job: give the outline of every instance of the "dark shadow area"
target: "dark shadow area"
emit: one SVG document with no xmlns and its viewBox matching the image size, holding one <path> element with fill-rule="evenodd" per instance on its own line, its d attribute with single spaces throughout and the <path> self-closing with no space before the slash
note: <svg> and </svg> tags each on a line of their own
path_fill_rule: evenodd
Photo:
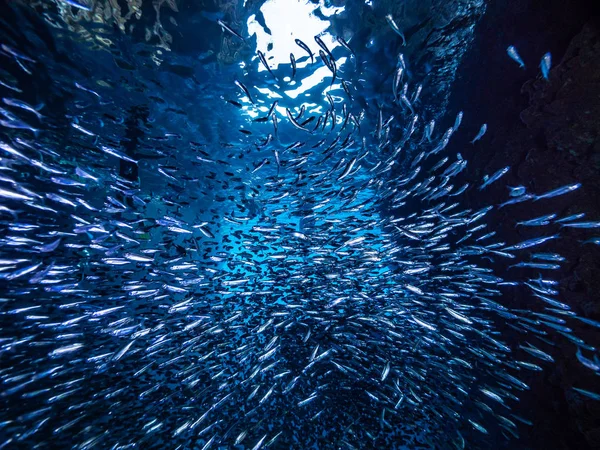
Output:
<svg viewBox="0 0 600 450">
<path fill-rule="evenodd" d="M 584 186 L 576 195 L 504 209 L 496 215 L 496 222 L 514 221 L 515 217 L 532 217 L 553 212 L 567 215 L 585 211 L 591 221 L 600 217 L 600 38 L 599 3 L 590 1 L 536 0 L 505 1 L 491 0 L 475 32 L 475 41 L 463 59 L 451 93 L 449 113 L 464 110 L 467 131 L 457 138 L 452 150 L 460 151 L 469 162 L 469 181 L 479 183 L 484 174 L 490 174 L 506 165 L 512 166 L 506 181 L 509 186 L 523 185 L 532 192 L 543 192 L 578 180 Z M 501 449 L 600 449 L 600 406 L 592 400 L 585 400 L 573 393 L 571 387 L 579 385 L 598 386 L 598 378 L 575 359 L 573 345 L 558 345 L 554 350 L 555 363 L 546 365 L 544 374 L 522 374 L 532 390 L 520 394 L 522 410 L 533 423 L 533 427 L 519 426 L 521 441 L 504 443 Z M 600 320 L 600 255 L 595 245 L 582 245 L 586 235 L 573 230 L 561 230 L 562 239 L 554 248 L 570 262 L 558 273 L 551 274 L 561 283 L 561 298 L 578 314 L 596 320 Z M 552 52 L 553 67 L 549 81 L 542 79 L 539 65 L 542 54 Z M 516 46 L 527 67 L 523 70 L 506 56 L 507 45 Z M 507 190 L 500 185 L 486 194 L 496 205 L 506 200 Z M 467 141 L 476 134 L 481 123 L 489 124 L 485 138 L 472 147 Z M 466 196 L 465 206 L 480 207 L 476 189 Z M 518 341 L 524 337 L 507 328 L 508 337 Z M 528 307 L 525 299 L 514 299 L 517 307 Z M 589 332 L 590 342 L 597 343 L 598 339 Z M 505 230 L 513 239 L 515 231 Z"/>
</svg>

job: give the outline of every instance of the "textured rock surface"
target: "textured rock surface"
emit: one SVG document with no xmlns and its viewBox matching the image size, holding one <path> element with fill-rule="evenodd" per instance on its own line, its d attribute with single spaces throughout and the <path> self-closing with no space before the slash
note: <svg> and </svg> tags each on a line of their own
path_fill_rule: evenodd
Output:
<svg viewBox="0 0 600 450">
<path fill-rule="evenodd" d="M 523 185 L 533 192 L 542 192 L 577 180 L 584 186 L 577 195 L 557 199 L 547 204 L 535 204 L 503 210 L 496 220 L 555 212 L 565 215 L 586 210 L 590 220 L 597 220 L 600 215 L 600 24 L 597 5 L 583 1 L 566 3 L 557 1 L 539 2 L 528 0 L 509 2 L 492 0 L 484 17 L 475 30 L 475 41 L 458 70 L 458 78 L 453 86 L 449 112 L 465 111 L 465 127 L 471 127 L 469 134 L 476 135 L 478 127 L 477 120 L 488 123 L 488 133 L 482 141 L 474 146 L 467 145 L 467 138 L 455 144 L 469 161 L 473 182 L 507 164 L 511 165 L 509 185 Z M 509 443 L 501 448 L 520 449 L 600 449 L 600 405 L 573 392 L 571 386 L 599 387 L 599 379 L 572 356 L 576 349 L 571 345 L 559 344 L 554 350 L 555 364 L 546 366 L 544 374 L 523 374 L 531 390 L 522 394 L 520 408 L 534 423 L 533 427 L 519 427 L 522 441 Z M 561 297 L 577 314 L 600 321 L 600 251 L 597 246 L 580 244 L 587 234 L 574 230 L 561 232 L 565 238 L 555 247 L 570 263 L 555 278 L 561 282 Z M 552 52 L 554 63 L 549 82 L 542 79 L 538 65 L 542 55 L 548 51 Z M 505 49 L 510 44 L 516 45 L 528 68 L 523 71 L 506 56 Z M 590 328 L 586 340 L 597 347 L 600 343 L 596 331 Z M 507 192 L 498 190 L 489 192 L 503 201 Z M 516 304 L 526 306 L 527 299 L 515 299 Z M 478 200 L 474 197 L 470 199 L 475 206 Z"/>
<path fill-rule="evenodd" d="M 389 0 L 373 3 L 373 7 L 366 6 L 364 2 L 346 2 L 346 18 L 336 19 L 334 23 L 340 35 L 345 35 L 344 30 L 362 30 L 352 39 L 352 45 L 360 50 L 373 35 L 378 35 L 385 43 L 379 42 L 378 46 L 388 48 L 388 56 L 394 64 L 398 53 L 403 53 L 408 63 L 408 78 L 410 83 L 423 82 L 424 86 L 422 103 L 434 117 L 443 113 L 447 105 L 451 92 L 449 88 L 456 77 L 458 67 L 465 53 L 473 41 L 476 25 L 485 13 L 486 5 L 485 0 L 410 0 L 404 1 Z M 405 35 L 406 43 L 404 47 L 384 18 L 389 12 Z"/>
</svg>

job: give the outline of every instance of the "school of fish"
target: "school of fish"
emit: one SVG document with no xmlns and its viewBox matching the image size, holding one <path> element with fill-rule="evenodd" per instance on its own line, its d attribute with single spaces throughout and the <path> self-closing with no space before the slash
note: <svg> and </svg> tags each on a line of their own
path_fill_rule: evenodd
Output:
<svg viewBox="0 0 600 450">
<path fill-rule="evenodd" d="M 340 36 L 332 49 L 317 35 L 312 43 L 299 40 L 289 63 L 272 70 L 264 53 L 258 51 L 247 64 L 252 76 L 239 69 L 226 89 L 209 95 L 230 116 L 254 112 L 220 139 L 204 140 L 195 132 L 161 124 L 151 107 L 146 113 L 119 105 L 123 81 L 98 77 L 103 63 L 80 51 L 88 71 L 60 63 L 51 45 L 15 39 L 17 26 L 35 33 L 25 21 L 17 24 L 2 22 L 0 38 L 0 353 L 0 448 L 199 448 L 265 449 L 466 448 L 487 436 L 518 438 L 520 428 L 532 424 L 518 408 L 519 393 L 529 388 L 520 375 L 552 364 L 554 340 L 569 342 L 583 369 L 600 373 L 598 350 L 578 336 L 578 328 L 599 329 L 600 323 L 575 313 L 561 299 L 553 273 L 566 260 L 551 247 L 569 228 L 598 229 L 600 222 L 582 212 L 565 218 L 552 210 L 552 198 L 578 194 L 578 181 L 546 192 L 531 192 L 522 186 L 501 186 L 508 166 L 487 175 L 475 186 L 463 180 L 468 163 L 452 145 L 452 137 L 465 132 L 461 112 L 447 129 L 420 115 L 422 86 L 410 83 L 406 58 L 398 54 L 393 75 L 377 75 L 384 87 L 373 110 L 355 101 L 362 84 L 350 67 L 361 68 L 360 50 Z M 527 239 L 499 240 L 491 213 L 525 202 L 547 204 L 547 213 L 511 225 L 529 232 Z M 314 108 L 282 95 L 275 101 L 258 88 L 281 92 L 286 84 L 324 66 L 329 70 Z M 54 109 L 28 88 L 42 71 L 66 108 Z M 490 189 L 506 190 L 506 201 L 472 210 L 461 205 L 465 193 L 484 198 Z M 56 25 L 50 36 L 74 53 L 88 44 L 60 26 L 60 16 L 50 16 Z M 57 1 L 83 19 L 93 13 L 93 1 Z M 223 35 L 245 43 L 248 38 L 227 21 L 218 19 Z M 141 82 L 137 95 L 159 96 L 159 79 Z M 486 140 L 487 124 L 478 123 L 468 141 L 479 146 Z M 406 42 L 398 21 L 388 14 L 389 37 Z M 572 387 L 582 396 L 600 401 L 600 394 L 583 385 Z M 514 308 L 511 300 L 520 294 L 529 297 L 530 309 Z M 523 337 L 520 342 L 503 338 L 506 328 Z M 539 65 L 548 80 L 550 54 Z M 515 47 L 507 53 L 524 67 Z M 208 95 L 195 107 L 208 109 Z"/>
</svg>

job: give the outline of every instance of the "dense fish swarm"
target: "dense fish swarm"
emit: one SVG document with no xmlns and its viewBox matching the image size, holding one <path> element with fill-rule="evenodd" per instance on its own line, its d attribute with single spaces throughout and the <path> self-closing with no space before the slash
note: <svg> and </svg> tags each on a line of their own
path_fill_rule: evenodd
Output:
<svg viewBox="0 0 600 450">
<path fill-rule="evenodd" d="M 462 112 L 446 131 L 419 116 L 421 86 L 411 84 L 401 55 L 392 76 L 376 79 L 385 86 L 370 109 L 354 99 L 361 96 L 361 53 L 341 37 L 331 49 L 317 36 L 313 42 L 297 41 L 298 51 L 286 66 L 273 71 L 263 53 L 223 84 L 181 84 L 213 123 L 222 110 L 244 125 L 240 134 L 233 124 L 224 137 L 202 140 L 184 119 L 161 122 L 171 107 L 158 97 L 163 86 L 153 62 L 108 73 L 104 51 L 89 51 L 88 38 L 70 30 L 49 10 L 44 13 L 55 29 L 45 28 L 42 20 L 18 15 L 21 23 L 2 22 L 0 88 L 0 278 L 0 448 L 296 448 L 464 448 L 466 434 L 515 436 L 528 419 L 514 408 L 520 392 L 529 388 L 519 377 L 525 371 L 537 371 L 553 360 L 550 348 L 556 336 L 571 342 L 585 370 L 600 370 L 596 351 L 571 330 L 600 324 L 575 314 L 561 300 L 551 274 L 565 259 L 549 250 L 564 228 L 596 228 L 600 223 L 550 213 L 517 224 L 532 230 L 529 238 L 503 242 L 488 219 L 493 210 L 524 202 L 539 202 L 578 190 L 577 182 L 546 193 L 512 187 L 505 203 L 472 210 L 460 205 L 465 193 L 485 197 L 488 189 L 499 189 L 508 166 L 486 177 L 474 186 L 460 180 L 468 162 L 451 147 L 451 138 L 461 131 Z M 276 105 L 258 87 L 281 90 L 283 76 L 302 78 L 321 66 L 329 70 L 318 107 L 300 107 L 299 101 L 281 96 Z M 92 1 L 58 1 L 81 19 L 93 14 Z M 530 294 L 531 309 L 512 309 L 511 300 L 519 291 Z M 129 104 L 134 96 L 158 99 L 152 109 Z M 244 41 L 243 33 L 219 18 L 222 32 Z M 123 62 L 142 49 L 131 43 L 118 49 Z M 520 342 L 504 342 L 506 328 L 526 333 Z M 392 15 L 386 17 L 395 36 L 405 39 Z M 482 125 L 472 143 L 484 140 L 487 125 Z M 44 79 L 46 95 L 29 88 Z M 597 399 L 599 394 L 577 387 L 580 394 Z M 117 40 L 106 27 L 100 39 Z M 90 25 L 88 34 L 102 33 Z"/>
</svg>

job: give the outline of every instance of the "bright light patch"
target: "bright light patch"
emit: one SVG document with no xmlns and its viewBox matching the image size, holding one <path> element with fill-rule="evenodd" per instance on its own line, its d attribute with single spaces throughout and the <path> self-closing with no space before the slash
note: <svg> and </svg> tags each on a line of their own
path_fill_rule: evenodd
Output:
<svg viewBox="0 0 600 450">
<path fill-rule="evenodd" d="M 252 107 L 245 105 L 242 106 L 242 111 L 246 114 L 251 118 L 253 119 L 257 117 L 258 117 L 259 113 Z"/>
<path fill-rule="evenodd" d="M 323 109 L 322 105 L 311 104 L 307 104 L 306 108 L 309 114 L 317 114 L 319 115 L 323 113 Z"/>
<path fill-rule="evenodd" d="M 309 113 L 319 112 L 319 111 L 321 107 L 317 105 L 314 103 L 303 103 L 297 107 L 293 108 L 296 113 L 296 114 L 300 112 L 302 107 L 304 106 L 306 112 Z"/>
<path fill-rule="evenodd" d="M 318 35 L 331 52 L 340 45 L 330 33 L 326 32 L 330 25 L 329 21 L 320 17 L 330 17 L 344 11 L 344 7 L 325 6 L 325 0 L 320 0 L 317 5 L 307 0 L 267 0 L 260 8 L 264 21 L 264 28 L 255 15 L 251 15 L 247 20 L 248 34 L 256 36 L 257 50 L 263 52 L 269 68 L 276 73 L 276 77 L 284 81 L 288 90 L 284 91 L 285 96 L 295 100 L 300 96 L 311 97 L 311 90 L 322 83 L 326 83 L 324 90 L 336 90 L 342 87 L 337 83 L 330 87 L 328 83 L 333 75 L 327 67 L 322 65 L 319 55 L 321 48 L 314 39 Z M 291 71 L 290 53 L 295 55 L 297 71 L 296 81 L 284 73 L 287 69 Z M 260 93 L 272 99 L 282 99 L 281 95 L 268 88 L 257 88 Z M 313 52 L 314 66 L 306 51 L 296 44 L 295 39 L 301 40 Z M 262 72 L 267 70 L 256 55 L 250 62 Z M 304 103 L 307 109 L 312 108 L 320 112 L 321 106 L 314 103 Z M 278 114 L 285 117 L 285 106 L 279 106 L 275 108 Z M 342 57 L 336 60 L 338 69 L 346 62 L 347 58 Z M 276 72 L 282 63 L 284 74 Z M 316 93 L 319 103 L 322 92 Z M 299 105 L 289 109 L 299 111 Z M 250 108 L 243 108 L 244 112 L 248 113 Z M 318 9 L 319 17 L 314 14 Z M 308 71 L 309 75 L 301 78 Z"/>
<path fill-rule="evenodd" d="M 325 92 L 330 92 L 330 94 L 335 104 L 336 103 L 341 103 L 345 100 L 342 97 L 334 94 L 331 94 L 331 91 L 333 91 L 337 89 L 342 89 L 341 85 L 339 84 L 334 84 L 331 88 L 331 89 Z"/>
<path fill-rule="evenodd" d="M 304 78 L 296 89 L 292 90 L 285 91 L 286 95 L 293 99 L 297 98 L 301 94 L 305 93 L 329 77 L 329 79 L 332 75 L 331 71 L 325 66 L 321 66 L 310 75 Z M 343 57 L 337 61 L 338 67 L 344 64 L 347 58 Z"/>
<path fill-rule="evenodd" d="M 330 17 L 334 15 L 338 14 L 344 11 L 345 9 L 343 6 L 339 7 L 332 6 L 328 7 L 325 5 L 325 1 L 324 0 L 320 0 L 319 6 L 320 10 L 321 13 L 326 17 Z"/>
<path fill-rule="evenodd" d="M 317 57 L 319 48 L 314 39 L 318 34 L 331 51 L 339 45 L 330 34 L 324 33 L 331 23 L 322 20 L 314 15 L 314 11 L 319 9 L 324 16 L 328 17 L 343 11 L 343 7 L 325 7 L 322 0 L 318 6 L 305 0 L 267 0 L 260 9 L 264 17 L 265 23 L 272 34 L 268 33 L 257 21 L 255 15 L 250 16 L 247 23 L 249 35 L 255 34 L 257 39 L 257 49 L 263 52 L 270 67 L 274 70 L 281 64 L 290 65 L 290 53 L 294 53 L 297 60 L 309 55 L 295 43 L 295 39 L 299 39 L 305 43 Z M 306 67 L 306 60 L 297 62 L 297 68 Z M 266 70 L 256 58 L 260 71 Z M 272 49 L 268 50 L 268 45 L 272 43 Z"/>
<path fill-rule="evenodd" d="M 269 98 L 274 99 L 279 99 L 283 98 L 282 96 L 277 93 L 272 91 L 268 88 L 262 88 L 256 87 L 257 90 L 261 93 L 268 96 Z"/>
<path fill-rule="evenodd" d="M 278 105 L 275 107 L 275 111 L 279 113 L 280 116 L 285 117 L 286 117 L 286 108 Z"/>
</svg>

